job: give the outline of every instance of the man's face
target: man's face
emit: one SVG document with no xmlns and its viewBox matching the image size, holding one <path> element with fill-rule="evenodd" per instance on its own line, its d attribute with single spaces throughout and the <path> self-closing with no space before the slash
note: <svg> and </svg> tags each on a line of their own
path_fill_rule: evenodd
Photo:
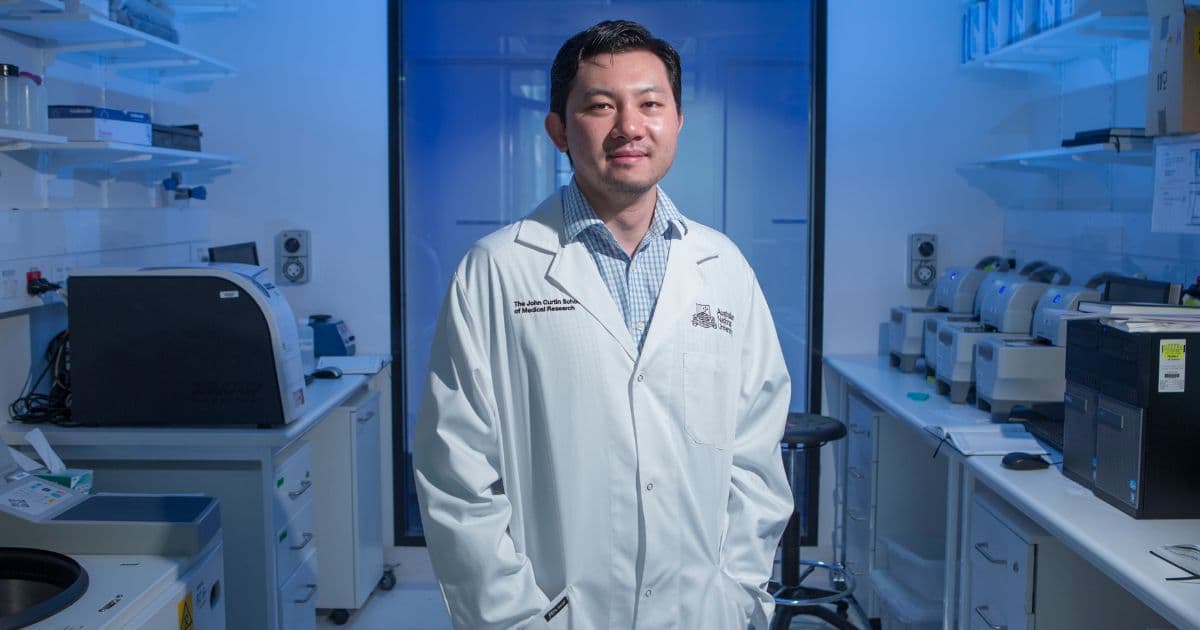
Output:
<svg viewBox="0 0 1200 630">
<path fill-rule="evenodd" d="M 672 92 L 665 65 L 656 55 L 647 51 L 632 51 L 613 55 L 605 54 L 581 61 L 567 99 L 565 122 L 552 113 L 547 116 L 546 128 L 559 150 L 569 150 L 574 166 L 576 178 L 584 192 L 615 200 L 640 195 L 652 189 L 666 174 L 673 161 L 682 120 Z"/>
</svg>

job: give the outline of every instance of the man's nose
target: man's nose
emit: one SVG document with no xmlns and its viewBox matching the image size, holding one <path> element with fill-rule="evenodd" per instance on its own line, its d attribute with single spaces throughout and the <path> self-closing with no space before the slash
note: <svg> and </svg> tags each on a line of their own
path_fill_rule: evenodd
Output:
<svg viewBox="0 0 1200 630">
<path fill-rule="evenodd" d="M 631 141 L 643 138 L 645 126 L 640 113 L 635 110 L 623 108 L 618 113 L 614 125 L 612 136 L 616 139 Z"/>
</svg>

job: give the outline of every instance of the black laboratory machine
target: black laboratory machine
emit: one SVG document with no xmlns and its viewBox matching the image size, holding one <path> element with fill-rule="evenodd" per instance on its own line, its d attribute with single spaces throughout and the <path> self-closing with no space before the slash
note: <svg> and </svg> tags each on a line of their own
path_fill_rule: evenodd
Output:
<svg viewBox="0 0 1200 630">
<path fill-rule="evenodd" d="M 151 268 L 79 270 L 70 275 L 68 313 L 71 349 L 72 421 L 89 426 L 282 426 L 299 418 L 307 405 L 297 323 L 288 302 L 267 276 L 264 267 L 228 263 Z"/>
</svg>

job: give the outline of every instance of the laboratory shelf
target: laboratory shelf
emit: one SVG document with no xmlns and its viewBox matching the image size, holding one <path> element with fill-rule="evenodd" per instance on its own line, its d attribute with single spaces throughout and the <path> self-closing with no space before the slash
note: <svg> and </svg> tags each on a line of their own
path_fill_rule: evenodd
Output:
<svg viewBox="0 0 1200 630">
<path fill-rule="evenodd" d="M 1107 143 L 1020 153 L 994 157 L 973 163 L 968 166 L 1018 170 L 1062 170 L 1114 165 L 1150 167 L 1153 162 L 1153 153 L 1152 142 L 1148 141 L 1136 143 L 1134 147 L 1121 149 L 1113 143 Z"/>
<path fill-rule="evenodd" d="M 242 10 L 254 8 L 254 3 L 249 0 L 164 0 L 165 4 L 173 10 L 178 18 L 230 15 L 236 14 Z"/>
<path fill-rule="evenodd" d="M 90 57 L 127 77 L 151 83 L 207 81 L 236 75 L 236 69 L 225 63 L 91 13 L 33 13 L 17 16 L 0 16 L 0 29 L 32 38 L 36 46 L 49 55 L 66 55 Z"/>
<path fill-rule="evenodd" d="M 1144 15 L 1115 15 L 1102 12 L 1097 12 L 1071 20 L 1057 27 L 1015 42 L 965 63 L 964 67 L 1014 69 L 1036 71 L 1074 60 L 1091 57 L 1101 57 L 1119 43 L 1147 39 L 1149 35 L 1148 18 Z"/>
<path fill-rule="evenodd" d="M 143 171 L 157 169 L 177 171 L 226 171 L 238 163 L 238 159 L 225 155 L 113 142 L 67 142 L 61 143 L 32 144 L 29 150 L 46 152 L 50 157 L 49 169 L 53 171 L 68 169 L 107 171 Z"/>
<path fill-rule="evenodd" d="M 48 144 L 57 144 L 66 142 L 66 138 L 61 136 L 24 131 L 12 129 L 0 128 L 0 151 L 12 151 L 28 149 L 35 144 L 43 145 Z"/>
<path fill-rule="evenodd" d="M 0 0 L 0 15 L 22 14 L 44 12 L 61 12 L 66 9 L 62 0 Z"/>
</svg>

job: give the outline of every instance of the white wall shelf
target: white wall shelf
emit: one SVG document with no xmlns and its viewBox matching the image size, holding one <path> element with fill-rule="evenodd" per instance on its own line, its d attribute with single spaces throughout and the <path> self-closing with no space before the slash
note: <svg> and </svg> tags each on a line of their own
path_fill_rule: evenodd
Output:
<svg viewBox="0 0 1200 630">
<path fill-rule="evenodd" d="M 1059 26 L 1013 43 L 965 63 L 964 67 L 977 67 L 1042 71 L 1066 62 L 1091 57 L 1102 57 L 1118 43 L 1148 39 L 1149 25 L 1147 16 L 1114 15 L 1098 12 L 1074 19 Z"/>
<path fill-rule="evenodd" d="M 64 143 L 67 139 L 61 136 L 29 132 L 20 130 L 0 128 L 0 152 L 28 149 L 36 143 L 40 145 Z"/>
<path fill-rule="evenodd" d="M 227 169 L 238 163 L 237 159 L 230 156 L 157 147 L 111 142 L 67 142 L 60 144 L 34 144 L 30 150 L 45 151 L 51 155 L 51 170 L 59 170 L 69 168 L 84 170 L 115 171 L 143 171 L 156 169 L 171 170 L 211 170 Z"/>
<path fill-rule="evenodd" d="M 1115 144 L 1110 143 L 1019 153 L 995 157 L 970 164 L 969 166 L 995 168 L 1025 171 L 1044 171 L 1089 168 L 1116 165 L 1148 167 L 1153 163 L 1153 151 L 1151 143 L 1147 141 L 1144 146 L 1139 146 L 1133 149 L 1118 150 Z"/>
<path fill-rule="evenodd" d="M 78 55 L 91 57 L 127 77 L 151 83 L 207 81 L 235 76 L 237 71 L 234 67 L 207 56 L 96 15 L 88 13 L 33 13 L 24 15 L 0 17 L 0 29 L 32 38 L 36 46 L 51 55 Z"/>
<path fill-rule="evenodd" d="M 166 4 L 174 11 L 177 17 L 185 19 L 195 17 L 227 15 L 237 14 L 240 10 L 254 8 L 254 3 L 249 0 L 164 0 Z"/>
</svg>

